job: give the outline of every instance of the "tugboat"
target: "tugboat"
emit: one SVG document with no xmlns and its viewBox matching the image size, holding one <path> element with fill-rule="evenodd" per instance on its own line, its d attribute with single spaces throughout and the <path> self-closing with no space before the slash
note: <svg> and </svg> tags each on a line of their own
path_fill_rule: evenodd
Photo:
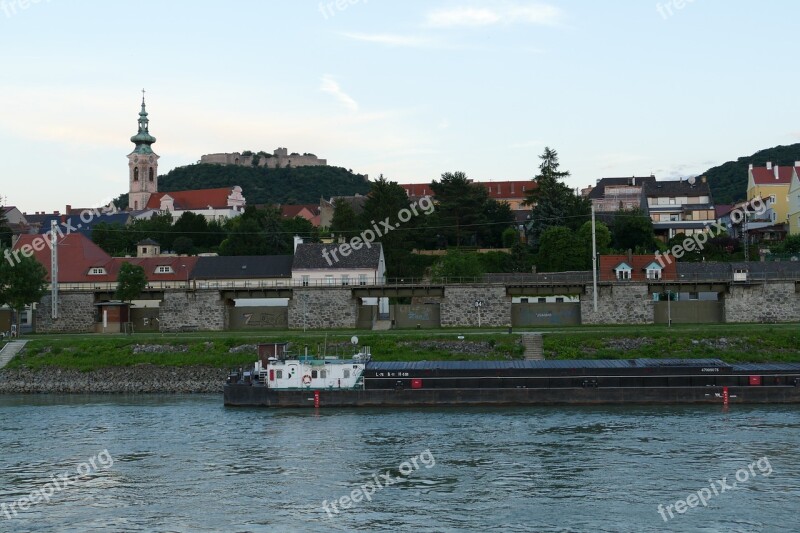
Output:
<svg viewBox="0 0 800 533">
<path fill-rule="evenodd" d="M 741 363 L 732 365 L 717 359 L 654 359 L 511 361 L 454 361 L 372 362 L 369 347 L 358 349 L 348 358 L 331 357 L 290 356 L 285 342 L 259 345 L 259 359 L 251 370 L 231 371 L 224 389 L 225 406 L 305 407 L 505 405 L 620 404 L 761 403 L 800 403 L 800 363 Z"/>
</svg>

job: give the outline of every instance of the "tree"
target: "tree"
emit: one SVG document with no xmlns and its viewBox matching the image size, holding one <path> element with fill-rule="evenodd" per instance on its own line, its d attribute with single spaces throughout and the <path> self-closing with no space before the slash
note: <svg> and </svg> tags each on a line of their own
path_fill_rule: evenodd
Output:
<svg viewBox="0 0 800 533">
<path fill-rule="evenodd" d="M 228 236 L 222 242 L 219 247 L 219 255 L 227 256 L 267 255 L 268 245 L 258 221 L 253 218 L 242 216 L 229 220 L 226 226 L 229 230 Z"/>
<path fill-rule="evenodd" d="M 458 250 L 449 250 L 446 255 L 441 257 L 431 268 L 432 281 L 437 282 L 445 282 L 449 279 L 454 279 L 464 278 L 472 280 L 476 280 L 482 277 L 484 273 L 476 253 L 464 253 Z"/>
<path fill-rule="evenodd" d="M 26 257 L 22 255 L 19 261 L 13 264 L 4 260 L 0 265 L 0 304 L 6 304 L 16 311 L 17 319 L 17 331 L 21 333 L 21 315 L 27 305 L 38 302 L 47 292 L 47 270 L 33 257 Z"/>
<path fill-rule="evenodd" d="M 592 253 L 593 249 L 592 242 L 592 234 L 591 221 L 586 221 L 577 232 L 577 236 L 579 241 L 585 250 L 584 255 L 587 261 L 585 265 L 585 269 L 591 269 L 592 265 Z M 601 255 L 609 253 L 612 240 L 612 234 L 608 227 L 603 222 L 596 222 L 595 227 L 595 236 L 597 253 Z"/>
<path fill-rule="evenodd" d="M 463 172 L 443 173 L 440 182 L 431 182 L 431 188 L 434 192 L 437 203 L 437 207 L 434 215 L 439 234 L 445 239 L 448 244 L 459 246 L 478 246 L 481 242 L 479 235 L 485 228 L 487 222 L 486 205 L 489 199 L 488 193 L 485 187 L 472 183 Z"/>
<path fill-rule="evenodd" d="M 193 241 L 190 237 L 182 236 L 178 236 L 173 242 L 173 250 L 176 254 L 183 255 L 191 255 L 194 251 L 194 245 Z"/>
<path fill-rule="evenodd" d="M 349 202 L 342 198 L 336 198 L 333 203 L 334 209 L 334 213 L 331 222 L 331 232 L 337 235 L 343 235 L 347 237 L 353 236 L 360 231 L 359 222 L 358 217 Z"/>
<path fill-rule="evenodd" d="M 638 208 L 633 208 L 635 209 L 619 211 L 615 214 L 613 224 L 613 238 L 614 248 L 621 250 L 637 250 L 643 253 L 648 253 L 653 251 L 657 247 L 652 220 L 642 209 Z"/>
<path fill-rule="evenodd" d="M 117 279 L 116 299 L 129 302 L 138 297 L 147 286 L 148 282 L 144 269 L 140 266 L 125 262 L 120 268 Z"/>
<path fill-rule="evenodd" d="M 0 196 L 0 246 L 11 247 L 12 243 L 12 239 L 13 233 L 9 226 L 9 224 L 5 212 L 2 200 L 4 199 Z"/>
<path fill-rule="evenodd" d="M 788 237 L 776 248 L 776 253 L 787 254 L 793 254 L 800 253 L 800 235 L 795 234 Z"/>
<path fill-rule="evenodd" d="M 536 186 L 527 193 L 525 205 L 534 205 L 531 216 L 531 221 L 528 227 L 529 242 L 537 250 L 541 235 L 547 228 L 555 226 L 563 226 L 575 231 L 589 218 L 591 210 L 589 200 L 575 194 L 573 190 L 561 181 L 571 174 L 567 171 L 560 171 L 557 151 L 547 146 L 540 157 L 542 161 L 539 167 L 539 173 L 534 179 Z"/>
<path fill-rule="evenodd" d="M 519 233 L 514 227 L 510 227 L 505 229 L 502 233 L 502 242 L 504 248 L 512 248 L 515 244 L 519 243 Z"/>
<path fill-rule="evenodd" d="M 548 227 L 541 235 L 539 249 L 536 262 L 539 270 L 543 272 L 553 272 L 586 270 L 588 260 L 584 244 L 572 230 L 564 226 Z"/>
</svg>

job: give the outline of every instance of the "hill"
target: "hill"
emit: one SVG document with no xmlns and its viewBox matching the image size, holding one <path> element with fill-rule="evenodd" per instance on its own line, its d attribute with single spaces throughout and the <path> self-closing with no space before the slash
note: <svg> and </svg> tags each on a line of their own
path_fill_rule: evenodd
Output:
<svg viewBox="0 0 800 533">
<path fill-rule="evenodd" d="M 276 203 L 303 204 L 317 204 L 321 197 L 328 198 L 339 195 L 367 194 L 371 188 L 366 176 L 359 175 L 340 167 L 322 166 L 271 169 L 263 167 L 227 166 L 208 164 L 197 164 L 176 168 L 159 178 L 159 191 L 167 192 L 182 190 L 217 188 L 240 185 L 248 204 Z"/>
<path fill-rule="evenodd" d="M 746 199 L 748 165 L 763 166 L 769 161 L 780 166 L 791 166 L 796 161 L 800 161 L 800 143 L 786 146 L 779 146 L 759 151 L 748 157 L 741 157 L 735 161 L 731 161 L 710 169 L 703 173 L 708 179 L 713 199 L 716 204 L 730 204 Z"/>
</svg>

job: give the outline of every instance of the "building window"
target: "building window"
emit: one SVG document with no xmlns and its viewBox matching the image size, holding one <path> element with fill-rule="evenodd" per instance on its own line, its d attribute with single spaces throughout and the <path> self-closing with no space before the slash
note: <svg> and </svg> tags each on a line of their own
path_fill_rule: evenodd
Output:
<svg viewBox="0 0 800 533">
<path fill-rule="evenodd" d="M 547 303 L 547 298 L 541 297 L 536 301 L 539 303 Z"/>
<path fill-rule="evenodd" d="M 767 200 L 767 204 L 770 205 L 776 203 L 776 196 L 774 195 L 770 195 Z"/>
<path fill-rule="evenodd" d="M 154 181 L 154 171 L 153 167 L 150 167 L 149 170 L 149 181 L 152 182 Z"/>
<path fill-rule="evenodd" d="M 649 268 L 647 271 L 646 276 L 647 274 L 647 279 L 652 280 L 660 280 L 661 278 L 662 273 L 661 269 Z"/>
<path fill-rule="evenodd" d="M 630 280 L 631 278 L 631 270 L 627 269 L 620 269 L 616 271 L 616 275 L 618 280 Z"/>
<path fill-rule="evenodd" d="M 359 285 L 366 285 L 367 283 L 367 275 L 365 274 L 359 274 Z"/>
<path fill-rule="evenodd" d="M 106 272 L 105 268 L 101 267 L 94 267 L 90 269 L 89 274 L 90 275 L 104 275 L 107 273 Z"/>
<path fill-rule="evenodd" d="M 139 179 L 139 168 L 137 167 L 138 168 L 134 168 L 133 177 L 134 181 L 138 181 Z"/>
<path fill-rule="evenodd" d="M 699 293 L 697 292 L 690 292 L 689 295 L 689 300 L 699 300 Z"/>
<path fill-rule="evenodd" d="M 557 297 L 556 299 L 556 303 L 564 303 L 564 298 L 562 297 Z"/>
<path fill-rule="evenodd" d="M 174 272 L 171 266 L 167 265 L 157 266 L 155 273 L 158 274 L 169 274 L 174 273 Z"/>
<path fill-rule="evenodd" d="M 308 275 L 302 275 L 302 286 L 306 287 L 309 286 L 310 280 L 310 276 Z"/>
<path fill-rule="evenodd" d="M 341 282 L 343 286 L 349 286 L 350 284 L 350 280 L 349 275 L 345 275 L 347 274 L 341 276 Z"/>
<path fill-rule="evenodd" d="M 325 277 L 326 285 L 332 286 L 333 284 L 334 286 L 334 276 L 332 275 L 326 275 Z"/>
</svg>

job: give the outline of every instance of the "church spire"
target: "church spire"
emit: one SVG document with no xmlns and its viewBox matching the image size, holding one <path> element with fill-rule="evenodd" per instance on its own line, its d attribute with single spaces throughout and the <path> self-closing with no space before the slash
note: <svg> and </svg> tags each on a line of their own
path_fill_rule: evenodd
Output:
<svg viewBox="0 0 800 533">
<path fill-rule="evenodd" d="M 133 153 L 144 154 L 152 154 L 153 152 L 151 145 L 156 142 L 156 138 L 149 134 L 149 123 L 148 114 L 146 110 L 145 97 L 145 89 L 142 90 L 143 96 L 138 122 L 139 129 L 137 134 L 130 139 L 136 146 Z"/>
</svg>

